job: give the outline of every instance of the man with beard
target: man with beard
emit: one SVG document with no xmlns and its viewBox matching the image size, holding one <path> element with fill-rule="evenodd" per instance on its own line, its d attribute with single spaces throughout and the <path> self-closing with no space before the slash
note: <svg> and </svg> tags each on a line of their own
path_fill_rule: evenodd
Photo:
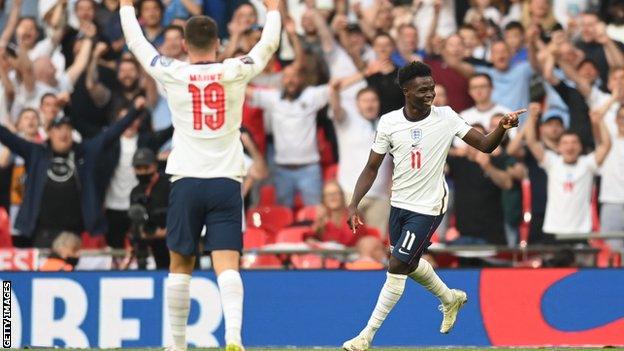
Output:
<svg viewBox="0 0 624 351">
<path fill-rule="evenodd" d="M 271 128 L 275 146 L 275 181 L 278 203 L 288 207 L 293 207 L 295 193 L 300 193 L 306 206 L 319 204 L 322 181 L 320 163 L 320 156 L 318 151 L 316 133 L 317 128 L 316 115 L 329 101 L 329 85 L 323 85 L 305 88 L 299 66 L 290 65 L 284 68 L 282 77 L 283 91 L 272 89 L 249 89 L 250 93 L 248 97 L 252 105 L 260 107 L 264 110 L 264 116 Z"/>
</svg>

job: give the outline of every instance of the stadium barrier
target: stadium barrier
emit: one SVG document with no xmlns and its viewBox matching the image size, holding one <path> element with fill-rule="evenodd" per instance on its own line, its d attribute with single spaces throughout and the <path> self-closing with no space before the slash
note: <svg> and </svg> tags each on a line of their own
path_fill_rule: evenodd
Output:
<svg viewBox="0 0 624 351">
<path fill-rule="evenodd" d="M 439 273 L 450 286 L 464 289 L 468 293 L 469 302 L 462 311 L 454 330 L 448 336 L 438 333 L 441 315 L 437 309 L 438 301 L 412 281 L 408 281 L 405 294 L 377 335 L 374 345 L 411 346 L 469 345 L 474 346 L 567 345 L 624 345 L 624 269 L 484 269 L 480 270 L 443 270 Z M 7 304 L 7 295 L 11 297 L 11 347 L 36 346 L 86 347 L 153 347 L 170 343 L 164 290 L 166 273 L 161 271 L 134 272 L 80 272 L 66 273 L 18 272 L 0 272 L 5 292 L 3 301 Z M 344 271 L 247 271 L 242 274 L 245 283 L 244 340 L 248 346 L 336 346 L 356 334 L 366 322 L 385 278 L 383 271 L 354 272 Z M 223 323 L 218 290 L 213 273 L 198 271 L 191 285 L 192 302 L 188 338 L 193 345 L 206 347 L 222 345 Z M 11 293 L 6 295 L 6 281 L 10 281 Z"/>
</svg>

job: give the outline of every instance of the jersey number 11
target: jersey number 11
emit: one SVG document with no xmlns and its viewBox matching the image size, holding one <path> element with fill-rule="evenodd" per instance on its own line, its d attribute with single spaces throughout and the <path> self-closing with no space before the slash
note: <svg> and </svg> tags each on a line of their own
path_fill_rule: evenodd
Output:
<svg viewBox="0 0 624 351">
<path fill-rule="evenodd" d="M 421 151 L 419 150 L 411 151 L 411 168 L 414 169 L 418 169 L 418 171 L 421 167 Z"/>
<path fill-rule="evenodd" d="M 225 99 L 223 86 L 218 83 L 212 82 L 203 89 L 203 94 L 200 88 L 192 84 L 188 84 L 188 91 L 192 94 L 193 117 L 193 124 L 194 130 L 202 130 L 204 122 L 210 130 L 217 130 L 223 126 L 225 118 Z M 203 114 L 202 109 L 203 105 L 215 111 L 214 114 Z"/>
</svg>

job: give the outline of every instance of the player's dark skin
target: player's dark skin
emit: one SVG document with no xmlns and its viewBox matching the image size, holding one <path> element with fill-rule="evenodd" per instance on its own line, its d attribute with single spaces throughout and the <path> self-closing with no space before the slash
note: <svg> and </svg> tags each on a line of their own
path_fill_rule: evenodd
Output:
<svg viewBox="0 0 624 351">
<path fill-rule="evenodd" d="M 435 94 L 435 82 L 431 76 L 417 77 L 403 83 L 402 89 L 405 99 L 404 117 L 409 121 L 416 122 L 427 118 L 431 111 L 431 107 Z M 357 181 L 352 200 L 349 206 L 349 223 L 353 230 L 363 224 L 357 208 L 361 200 L 369 190 L 377 176 L 378 170 L 385 156 L 371 151 L 367 163 Z M 501 120 L 497 128 L 486 135 L 473 128 L 464 136 L 463 141 L 482 152 L 490 153 L 499 146 L 507 129 L 518 126 L 518 115 L 527 111 L 523 109 L 506 114 Z M 407 264 L 390 255 L 388 273 L 406 275 L 414 271 L 418 265 L 418 260 L 412 264 Z"/>
</svg>

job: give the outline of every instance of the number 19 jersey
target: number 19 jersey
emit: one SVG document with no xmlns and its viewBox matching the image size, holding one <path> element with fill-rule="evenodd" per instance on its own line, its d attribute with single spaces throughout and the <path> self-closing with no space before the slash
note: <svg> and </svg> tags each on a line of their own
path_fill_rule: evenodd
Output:
<svg viewBox="0 0 624 351">
<path fill-rule="evenodd" d="M 241 181 L 244 175 L 243 152 L 239 129 L 242 121 L 242 111 L 247 83 L 255 76 L 261 72 L 270 58 L 278 47 L 281 27 L 280 16 L 277 11 L 270 11 L 260 40 L 246 57 L 227 59 L 222 63 L 205 62 L 192 64 L 159 55 L 152 45 L 144 38 L 132 7 L 126 5 L 120 11 L 122 25 L 128 46 L 144 68 L 163 88 L 172 116 L 172 123 L 174 127 L 173 147 L 168 159 L 166 172 L 177 178 L 182 177 L 205 178 L 229 178 Z"/>
<path fill-rule="evenodd" d="M 446 212 L 448 204 L 448 188 L 444 175 L 444 167 L 449 150 L 454 137 L 463 138 L 471 128 L 461 117 L 448 106 L 442 107 L 432 106 L 430 114 L 425 119 L 415 122 L 408 121 L 404 115 L 404 108 L 384 114 L 380 119 L 372 151 L 381 154 L 391 153 L 393 160 L 394 168 L 393 172 L 391 206 L 426 215 L 436 216 Z"/>
</svg>

